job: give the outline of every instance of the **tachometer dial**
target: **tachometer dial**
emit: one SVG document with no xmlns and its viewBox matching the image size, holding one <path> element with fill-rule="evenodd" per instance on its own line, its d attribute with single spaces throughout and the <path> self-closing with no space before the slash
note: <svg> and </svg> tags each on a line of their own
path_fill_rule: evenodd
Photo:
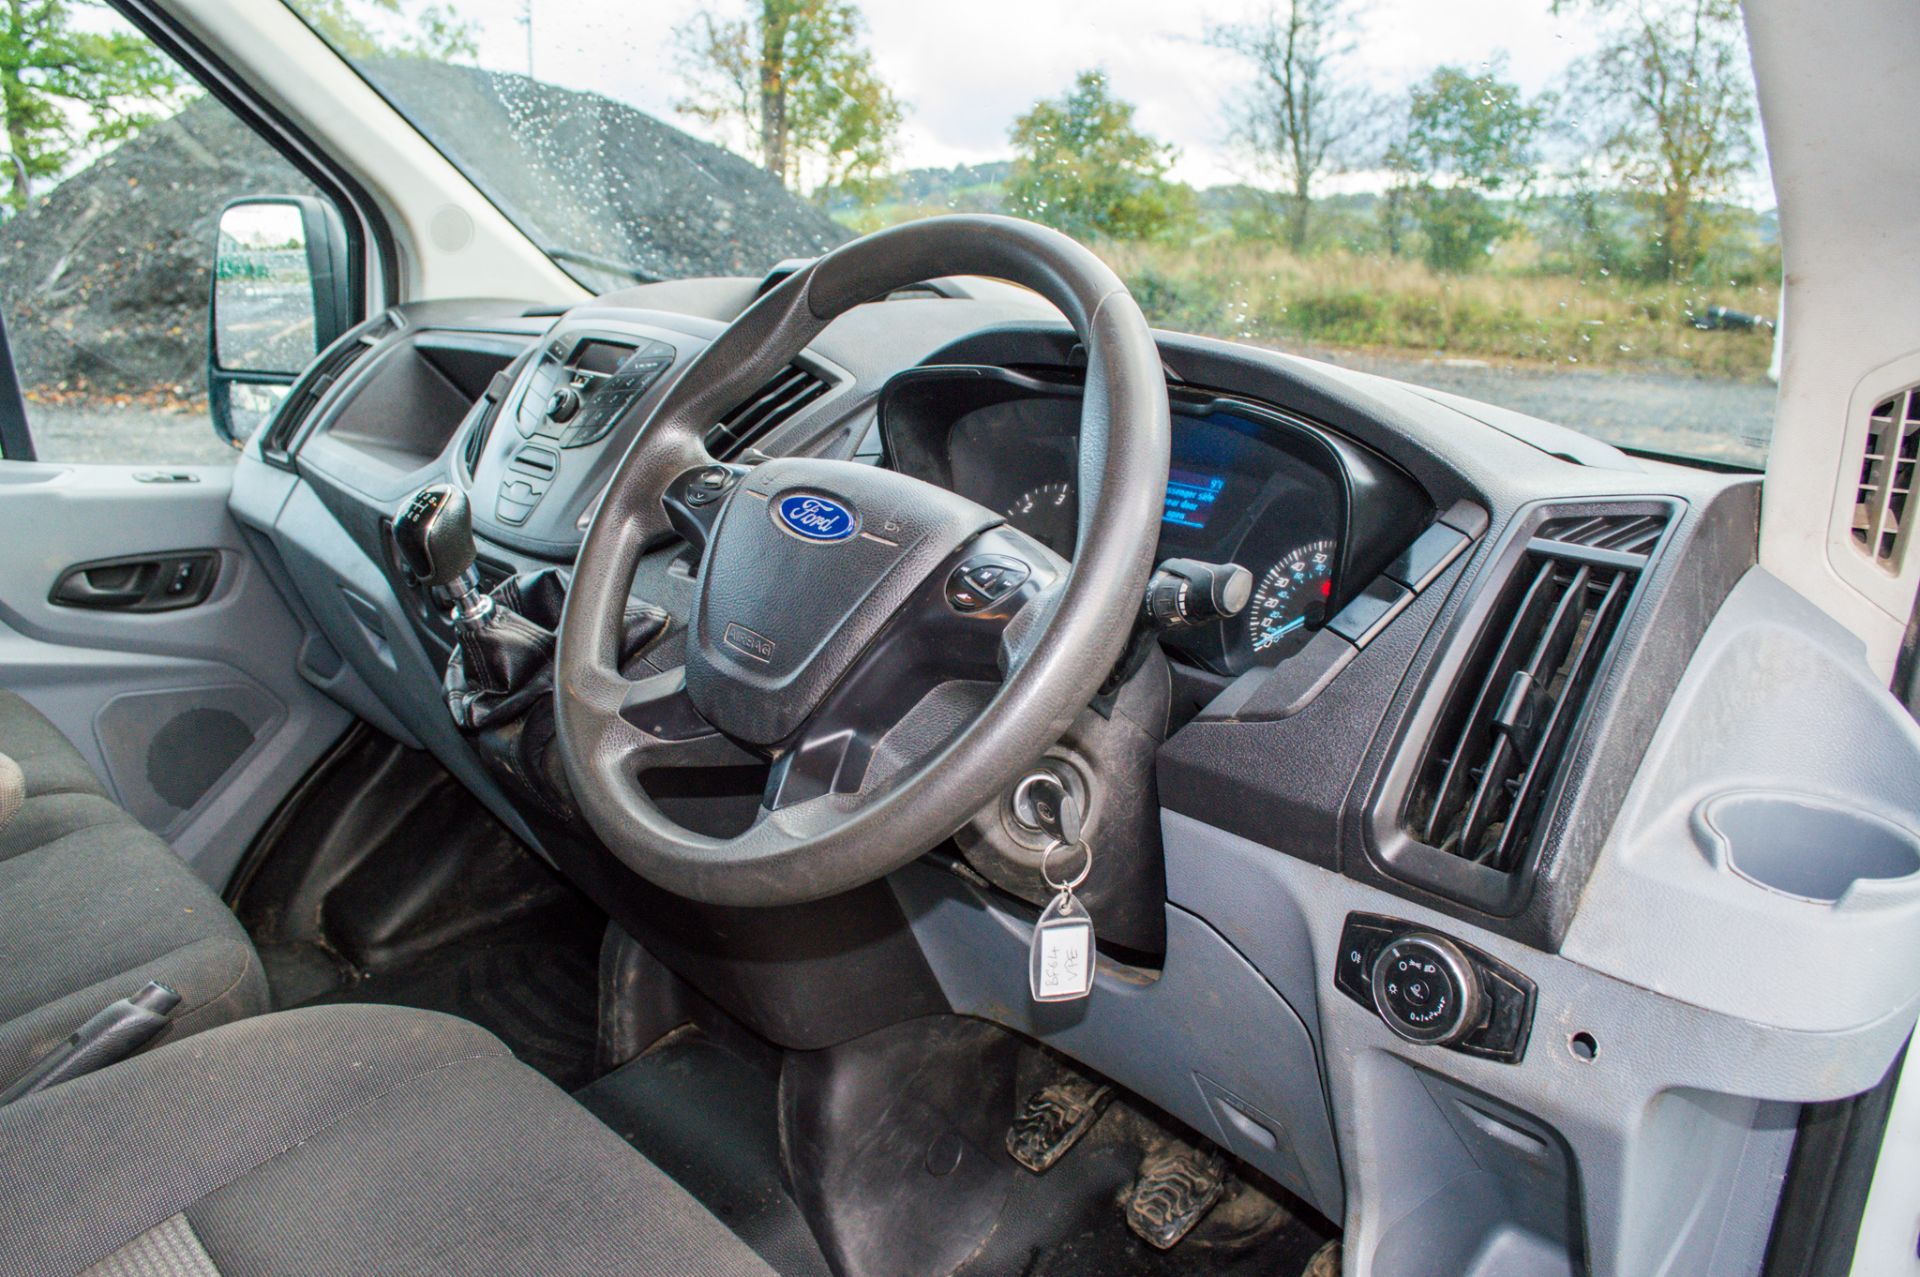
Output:
<svg viewBox="0 0 1920 1277">
<path fill-rule="evenodd" d="M 1073 484 L 1067 480 L 1037 486 L 1021 494 L 1006 511 L 1007 519 L 1018 529 L 1038 539 L 1061 555 L 1071 555 L 1077 531 L 1077 507 Z"/>
<path fill-rule="evenodd" d="M 1258 656 L 1270 657 L 1285 649 L 1285 645 L 1324 620 L 1331 594 L 1335 542 L 1324 540 L 1306 544 L 1290 552 L 1268 570 L 1255 589 L 1247 614 L 1251 646 Z"/>
</svg>

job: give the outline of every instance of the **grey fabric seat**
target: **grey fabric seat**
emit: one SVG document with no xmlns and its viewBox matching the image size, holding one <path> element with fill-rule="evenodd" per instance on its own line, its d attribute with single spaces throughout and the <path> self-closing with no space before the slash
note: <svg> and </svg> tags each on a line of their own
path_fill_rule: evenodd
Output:
<svg viewBox="0 0 1920 1277">
<path fill-rule="evenodd" d="M 4 1085 L 99 1009 L 157 979 L 181 992 L 182 1004 L 156 1044 L 267 1010 L 268 992 L 260 962 L 241 926 L 219 899 L 167 846 L 111 802 L 79 753 L 48 721 L 18 696 L 0 691 L 0 753 L 12 759 L 24 784 L 19 807 L 0 828 L 0 1085 Z"/>
<path fill-rule="evenodd" d="M 681 1277 L 766 1277 L 772 1270 L 691 1197 L 560 1090 L 517 1061 L 497 1039 L 470 1023 L 436 1013 L 378 1006 L 334 1006 L 277 1013 L 216 1029 L 0 1108 L 0 1266 L 19 1274 L 458 1274 L 636 1274 Z"/>
</svg>

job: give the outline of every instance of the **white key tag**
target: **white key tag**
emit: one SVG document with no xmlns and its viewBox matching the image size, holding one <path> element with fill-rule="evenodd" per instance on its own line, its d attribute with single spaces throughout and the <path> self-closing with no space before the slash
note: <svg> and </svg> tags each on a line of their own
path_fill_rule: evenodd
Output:
<svg viewBox="0 0 1920 1277">
<path fill-rule="evenodd" d="M 1034 1001 L 1044 1003 L 1076 1000 L 1089 996 L 1093 985 L 1097 959 L 1094 926 L 1083 904 L 1073 895 L 1073 888 L 1084 882 L 1091 869 L 1091 848 L 1085 848 L 1087 858 L 1075 878 L 1057 883 L 1050 872 L 1050 863 L 1057 852 L 1071 849 L 1067 844 L 1056 842 L 1043 855 L 1042 876 L 1057 893 L 1036 922 L 1030 950 L 1030 992 Z"/>
</svg>

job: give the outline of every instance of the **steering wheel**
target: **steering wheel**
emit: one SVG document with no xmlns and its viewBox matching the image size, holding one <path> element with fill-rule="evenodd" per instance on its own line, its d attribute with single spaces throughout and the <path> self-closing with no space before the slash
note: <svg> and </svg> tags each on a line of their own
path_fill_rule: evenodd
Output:
<svg viewBox="0 0 1920 1277">
<path fill-rule="evenodd" d="M 910 223 L 853 240 L 798 271 L 743 312 L 672 384 L 619 466 L 583 543 L 558 636 L 555 686 L 558 747 L 581 810 L 606 846 L 635 873 L 680 896 L 720 905 L 774 906 L 824 898 L 878 879 L 925 853 L 1009 788 L 1085 709 L 1123 649 L 1151 569 L 1169 464 L 1169 407 L 1159 354 L 1137 305 L 1111 270 L 1066 235 L 1013 218 L 953 215 Z M 992 276 L 1031 288 L 1061 309 L 1087 350 L 1086 388 L 1080 422 L 1078 554 L 1070 564 L 987 509 L 949 491 L 878 466 L 808 458 L 778 458 L 751 468 L 718 466 L 703 447 L 704 431 L 783 368 L 839 314 L 902 287 L 948 275 Z M 621 625 L 640 556 L 678 532 L 703 540 L 683 667 L 631 681 L 619 672 Z M 759 814 L 747 830 L 725 839 L 692 832 L 665 817 L 639 780 L 649 770 L 737 761 L 743 749 L 773 762 Z"/>
</svg>

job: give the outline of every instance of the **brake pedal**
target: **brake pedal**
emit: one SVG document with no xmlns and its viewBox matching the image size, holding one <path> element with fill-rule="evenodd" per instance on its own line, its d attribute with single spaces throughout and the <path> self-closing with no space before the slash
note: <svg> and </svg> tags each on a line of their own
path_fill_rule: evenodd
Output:
<svg viewBox="0 0 1920 1277">
<path fill-rule="evenodd" d="M 1126 1223 L 1133 1232 L 1158 1250 L 1168 1250 L 1178 1244 L 1221 1198 L 1227 1182 L 1226 1159 L 1216 1150 L 1203 1151 L 1181 1141 L 1171 1141 L 1146 1153 L 1125 1203 Z"/>
<path fill-rule="evenodd" d="M 1112 1087 L 1077 1076 L 1051 1083 L 1027 1097 L 1007 1133 L 1006 1146 L 1011 1156 L 1029 1171 L 1039 1175 L 1050 1169 L 1093 1125 L 1111 1097 Z"/>
</svg>

